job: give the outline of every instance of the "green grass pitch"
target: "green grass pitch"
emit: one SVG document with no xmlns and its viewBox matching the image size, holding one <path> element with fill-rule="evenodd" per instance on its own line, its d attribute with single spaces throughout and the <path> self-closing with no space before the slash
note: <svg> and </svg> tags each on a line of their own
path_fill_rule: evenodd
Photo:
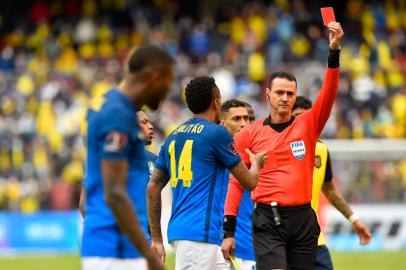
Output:
<svg viewBox="0 0 406 270">
<path fill-rule="evenodd" d="M 368 252 L 346 253 L 333 252 L 332 257 L 334 264 L 336 270 L 381 270 L 406 269 L 406 251 L 400 252 Z M 0 257 L 0 269 L 5 270 L 76 270 L 81 270 L 79 257 L 74 255 L 56 256 L 40 256 L 30 256 Z M 167 263 L 173 263 L 173 256 L 168 255 Z M 172 270 L 172 267 L 167 267 L 168 270 Z"/>
</svg>

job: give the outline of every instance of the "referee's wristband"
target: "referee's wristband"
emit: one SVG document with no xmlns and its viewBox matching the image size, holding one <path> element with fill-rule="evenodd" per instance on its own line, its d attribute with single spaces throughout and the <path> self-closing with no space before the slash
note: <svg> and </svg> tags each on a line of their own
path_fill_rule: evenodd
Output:
<svg viewBox="0 0 406 270">
<path fill-rule="evenodd" d="M 229 215 L 225 215 L 223 221 L 223 238 L 235 237 L 234 236 L 234 235 L 236 228 L 236 216 Z"/>
<path fill-rule="evenodd" d="M 340 49 L 331 49 L 330 47 L 329 51 L 328 62 L 328 67 L 331 68 L 337 68 L 339 67 Z"/>
<path fill-rule="evenodd" d="M 353 214 L 347 219 L 352 223 L 350 224 L 354 224 L 355 221 L 359 220 L 359 216 L 355 214 Z"/>
</svg>

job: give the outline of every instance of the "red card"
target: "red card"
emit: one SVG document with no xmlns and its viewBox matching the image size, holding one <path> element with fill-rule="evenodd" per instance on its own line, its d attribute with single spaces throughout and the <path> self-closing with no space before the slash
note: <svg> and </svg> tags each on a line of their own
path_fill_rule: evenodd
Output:
<svg viewBox="0 0 406 270">
<path fill-rule="evenodd" d="M 332 7 L 323 7 L 325 8 L 321 8 L 321 12 L 323 20 L 324 25 L 327 26 L 330 22 L 334 22 L 336 21 L 335 18 L 334 11 Z"/>
</svg>

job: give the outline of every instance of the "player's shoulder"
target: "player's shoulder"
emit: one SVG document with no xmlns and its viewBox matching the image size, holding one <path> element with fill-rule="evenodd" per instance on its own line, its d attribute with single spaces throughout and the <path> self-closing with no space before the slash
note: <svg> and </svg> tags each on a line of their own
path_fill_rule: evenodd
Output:
<svg viewBox="0 0 406 270">
<path fill-rule="evenodd" d="M 327 144 L 320 140 L 319 139 L 316 143 L 316 150 L 315 148 L 316 155 L 319 154 L 324 153 L 322 152 L 327 153 L 328 151 L 328 149 Z"/>
<path fill-rule="evenodd" d="M 221 125 L 214 123 L 210 123 L 207 127 L 205 134 L 204 134 L 209 141 L 210 139 L 213 143 L 218 142 L 227 141 L 232 140 L 232 136 L 226 128 L 222 125 Z"/>
<path fill-rule="evenodd" d="M 117 90 L 115 89 L 111 89 L 111 90 L 104 94 L 105 104 L 102 109 L 105 113 L 111 112 L 124 113 L 131 113 L 135 111 L 135 108 L 133 108 L 129 99 L 122 94 Z"/>
<path fill-rule="evenodd" d="M 322 147 L 326 147 L 327 149 L 327 144 L 321 140 L 319 138 L 316 143 L 316 148 L 317 146 Z"/>
<path fill-rule="evenodd" d="M 158 156 L 154 153 L 148 150 L 146 150 L 146 154 L 148 162 L 152 162 L 155 163 Z"/>
</svg>

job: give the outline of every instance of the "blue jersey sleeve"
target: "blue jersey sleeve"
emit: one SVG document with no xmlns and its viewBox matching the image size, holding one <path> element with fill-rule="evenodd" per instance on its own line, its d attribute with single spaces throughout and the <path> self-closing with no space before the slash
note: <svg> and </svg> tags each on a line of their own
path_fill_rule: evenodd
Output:
<svg viewBox="0 0 406 270">
<path fill-rule="evenodd" d="M 235 149 L 235 145 L 232 137 L 225 127 L 222 126 L 218 126 L 214 140 L 212 143 L 217 157 L 219 160 L 226 168 L 230 169 L 242 161 L 238 153 Z"/>
<path fill-rule="evenodd" d="M 111 111 L 106 113 L 107 117 L 104 118 L 102 125 L 104 125 L 103 130 L 101 134 L 101 139 L 103 144 L 101 154 L 102 159 L 128 159 L 130 151 L 131 145 L 135 139 L 133 134 L 138 134 L 139 126 L 136 120 L 136 116 L 129 112 L 124 109 L 117 108 L 117 109 Z"/>
<path fill-rule="evenodd" d="M 158 157 L 156 160 L 155 165 L 156 168 L 162 171 L 168 175 L 167 165 L 166 161 L 165 156 L 166 143 L 164 143 L 161 147 Z"/>
</svg>

